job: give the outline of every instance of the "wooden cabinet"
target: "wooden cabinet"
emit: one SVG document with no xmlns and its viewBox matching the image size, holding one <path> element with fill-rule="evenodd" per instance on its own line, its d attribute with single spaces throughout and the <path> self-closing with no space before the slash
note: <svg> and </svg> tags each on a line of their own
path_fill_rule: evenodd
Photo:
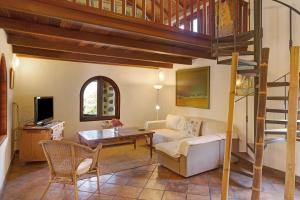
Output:
<svg viewBox="0 0 300 200">
<path fill-rule="evenodd" d="M 41 145 L 40 146 L 39 141 L 44 140 L 59 140 L 63 139 L 64 123 L 65 122 L 54 122 L 44 126 L 24 126 L 21 132 L 20 147 L 20 160 L 25 162 L 38 161 L 46 161 Z"/>
</svg>

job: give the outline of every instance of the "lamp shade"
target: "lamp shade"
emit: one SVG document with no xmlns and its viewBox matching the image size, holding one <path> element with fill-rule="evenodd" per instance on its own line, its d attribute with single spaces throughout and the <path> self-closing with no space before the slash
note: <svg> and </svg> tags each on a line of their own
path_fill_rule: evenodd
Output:
<svg viewBox="0 0 300 200">
<path fill-rule="evenodd" d="M 158 90 L 162 89 L 163 86 L 161 85 L 154 85 L 153 88 Z"/>
</svg>

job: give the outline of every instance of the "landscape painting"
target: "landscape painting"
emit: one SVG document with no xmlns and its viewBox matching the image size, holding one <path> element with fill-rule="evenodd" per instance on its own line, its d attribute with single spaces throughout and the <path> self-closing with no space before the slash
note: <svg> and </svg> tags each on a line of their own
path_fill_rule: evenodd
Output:
<svg viewBox="0 0 300 200">
<path fill-rule="evenodd" d="M 254 95 L 255 89 L 255 84 L 254 77 L 245 76 L 241 75 L 237 75 L 236 88 L 236 96 L 243 96 L 250 95 Z"/>
<path fill-rule="evenodd" d="M 180 106 L 193 107 L 198 108 L 209 109 L 210 103 L 210 67 L 200 67 L 202 68 L 197 68 L 181 70 L 176 71 L 176 106 Z"/>
</svg>

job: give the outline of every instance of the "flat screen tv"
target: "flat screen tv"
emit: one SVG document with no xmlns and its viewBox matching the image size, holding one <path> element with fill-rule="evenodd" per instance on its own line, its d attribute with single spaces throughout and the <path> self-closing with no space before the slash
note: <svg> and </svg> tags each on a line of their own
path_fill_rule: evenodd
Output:
<svg viewBox="0 0 300 200">
<path fill-rule="evenodd" d="M 34 121 L 36 125 L 42 125 L 47 123 L 53 119 L 53 97 L 34 97 Z"/>
</svg>

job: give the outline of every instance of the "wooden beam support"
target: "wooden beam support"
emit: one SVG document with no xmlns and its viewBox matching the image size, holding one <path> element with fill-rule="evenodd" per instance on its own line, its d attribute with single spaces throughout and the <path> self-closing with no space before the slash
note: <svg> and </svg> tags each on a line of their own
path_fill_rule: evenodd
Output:
<svg viewBox="0 0 300 200">
<path fill-rule="evenodd" d="M 62 28 L 58 28 L 51 26 L 30 23 L 28 22 L 16 20 L 0 17 L 0 27 L 7 30 L 24 33 L 32 34 L 41 35 L 69 40 L 73 40 L 80 41 L 97 43 L 111 45 L 118 47 L 128 48 L 152 52 L 159 52 L 167 54 L 183 56 L 191 57 L 196 58 L 211 58 L 210 52 L 207 52 L 200 48 L 196 49 L 192 49 L 177 47 L 173 45 L 169 45 L 161 44 L 151 42 L 147 42 L 131 39 L 120 38 L 122 37 L 104 35 L 93 33 L 80 31 L 76 31 Z"/>
<path fill-rule="evenodd" d="M 237 72 L 238 58 L 239 54 L 237 53 L 233 53 L 232 56 L 231 77 L 230 85 L 229 102 L 229 108 L 227 118 L 227 122 L 226 139 L 225 143 L 224 160 L 223 169 L 222 184 L 221 199 L 223 200 L 227 200 L 228 198 L 229 179 L 230 171 L 231 151 L 232 147 L 233 123 L 233 119 L 235 103 L 236 84 Z"/>
<path fill-rule="evenodd" d="M 290 84 L 289 89 L 288 112 L 288 124 L 287 131 L 288 129 L 287 137 L 286 166 L 285 185 L 285 189 L 284 200 L 294 200 L 295 196 L 295 177 L 296 155 L 296 143 L 297 133 L 296 135 L 297 127 L 297 117 L 299 90 L 299 47 L 291 47 L 290 54 Z"/>
<path fill-rule="evenodd" d="M 28 35 L 23 36 L 8 34 L 7 41 L 10 44 L 17 46 L 29 47 L 34 48 L 52 50 L 77 53 L 93 55 L 98 55 L 112 57 L 127 58 L 129 59 L 140 60 L 158 62 L 173 63 L 191 65 L 193 59 L 184 57 L 178 57 L 166 55 L 161 54 L 127 50 L 114 48 L 98 48 L 87 46 L 83 46 L 79 47 L 76 43 L 72 44 L 63 42 L 64 41 L 58 40 L 54 41 L 42 39 L 37 39 L 26 36 Z"/>
<path fill-rule="evenodd" d="M 260 194 L 262 182 L 262 174 L 263 160 L 265 140 L 265 125 L 266 111 L 267 89 L 267 81 L 268 67 L 269 53 L 269 49 L 265 47 L 262 51 L 262 62 L 259 67 L 260 69 L 259 83 L 258 98 L 258 107 L 256 119 L 256 124 L 257 131 L 256 129 L 257 136 L 255 146 L 256 151 L 255 152 L 255 160 L 253 168 L 253 174 L 252 193 L 251 200 L 256 200 L 260 199 Z"/>
<path fill-rule="evenodd" d="M 38 49 L 18 46 L 13 46 L 13 53 L 30 56 L 37 57 L 53 59 L 58 60 L 70 61 L 81 62 L 90 63 L 107 64 L 114 65 L 135 66 L 142 67 L 163 68 L 172 68 L 173 66 L 172 64 L 143 61 L 135 60 L 120 58 L 101 56 L 89 55 L 76 53 L 72 53 L 59 51 L 55 51 L 42 49 Z"/>
<path fill-rule="evenodd" d="M 204 35 L 192 33 L 183 33 L 180 31 L 171 27 L 158 25 L 144 20 L 140 20 L 114 14 L 105 13 L 100 13 L 98 8 L 84 7 L 67 1 L 45 0 L 6 0 L 4 1 L 0 1 L 0 8 L 8 9 L 36 15 L 52 17 L 57 19 L 68 20 L 76 22 L 89 24 L 97 26 L 105 30 L 135 34 L 143 36 L 168 40 L 185 44 L 207 48 L 210 48 L 210 39 Z"/>
</svg>

